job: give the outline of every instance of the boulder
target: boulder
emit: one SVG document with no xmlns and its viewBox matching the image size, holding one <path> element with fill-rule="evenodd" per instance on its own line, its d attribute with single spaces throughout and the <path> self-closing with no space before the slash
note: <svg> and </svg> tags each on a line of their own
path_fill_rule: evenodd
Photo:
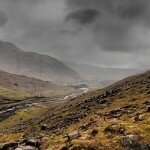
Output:
<svg viewBox="0 0 150 150">
<path fill-rule="evenodd" d="M 81 140 L 88 140 L 92 137 L 91 136 L 87 134 L 85 135 L 80 137 Z"/>
<path fill-rule="evenodd" d="M 138 136 L 134 135 L 127 135 L 129 136 L 124 136 L 121 140 L 121 142 L 122 146 L 129 150 L 150 150 L 150 145 L 148 144 L 141 143 L 138 138 Z"/>
<path fill-rule="evenodd" d="M 71 140 L 79 137 L 79 132 L 77 131 L 75 131 L 67 135 L 68 139 Z"/>
<path fill-rule="evenodd" d="M 150 112 L 150 105 L 148 106 L 146 106 L 146 111 L 149 112 Z"/>
<path fill-rule="evenodd" d="M 42 124 L 44 125 L 41 125 L 41 130 L 46 130 L 47 129 L 47 125 L 46 124 Z"/>
<path fill-rule="evenodd" d="M 36 148 L 31 146 L 20 146 L 15 149 L 16 150 L 36 150 Z"/>
<path fill-rule="evenodd" d="M 110 112 L 112 113 L 116 113 L 121 111 L 121 109 L 122 108 L 119 107 L 115 108 L 115 109 Z"/>
<path fill-rule="evenodd" d="M 26 139 L 25 145 L 36 147 L 39 147 L 39 140 L 31 139 L 27 140 Z"/>
<path fill-rule="evenodd" d="M 143 121 L 145 117 L 145 115 L 143 114 L 136 114 L 135 119 L 134 117 L 134 121 Z"/>
<path fill-rule="evenodd" d="M 91 136 L 95 137 L 95 135 L 96 137 L 98 133 L 98 129 L 93 129 L 91 133 Z"/>
<path fill-rule="evenodd" d="M 9 143 L 3 144 L 0 148 L 0 150 L 6 150 L 12 148 L 16 148 L 18 145 L 19 144 L 15 142 L 13 143 Z"/>
</svg>

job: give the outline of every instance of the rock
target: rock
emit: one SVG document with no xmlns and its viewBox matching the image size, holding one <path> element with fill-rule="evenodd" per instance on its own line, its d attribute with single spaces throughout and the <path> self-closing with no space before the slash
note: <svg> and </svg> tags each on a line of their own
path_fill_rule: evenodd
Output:
<svg viewBox="0 0 150 150">
<path fill-rule="evenodd" d="M 105 99 L 102 99 L 98 100 L 99 105 L 100 104 L 104 104 L 108 102 L 109 101 Z"/>
<path fill-rule="evenodd" d="M 88 115 L 88 113 L 86 112 L 84 112 L 83 117 L 89 116 Z"/>
<path fill-rule="evenodd" d="M 118 107 L 113 110 L 110 112 L 113 114 L 121 111 L 122 110 Z"/>
<path fill-rule="evenodd" d="M 132 105 L 131 104 L 127 104 L 123 107 L 121 108 L 126 109 L 128 109 L 132 107 Z"/>
<path fill-rule="evenodd" d="M 81 126 L 80 129 L 82 130 L 86 130 L 94 123 L 96 122 L 92 119 L 90 119 L 88 123 Z"/>
<path fill-rule="evenodd" d="M 96 137 L 98 133 L 98 129 L 93 129 L 91 133 L 91 136 L 95 137 L 95 135 Z"/>
<path fill-rule="evenodd" d="M 117 132 L 116 125 L 111 125 L 107 126 L 104 130 L 104 133 L 107 134 L 108 133 L 115 134 Z"/>
<path fill-rule="evenodd" d="M 141 150 L 150 150 L 150 144 L 142 144 L 141 146 Z"/>
<path fill-rule="evenodd" d="M 92 137 L 91 136 L 87 134 L 81 137 L 79 138 L 82 140 L 88 140 Z"/>
<path fill-rule="evenodd" d="M 42 142 L 42 143 L 48 140 L 50 138 L 46 137 L 42 137 L 44 138 L 41 138 L 40 142 Z"/>
<path fill-rule="evenodd" d="M 118 133 L 124 135 L 126 134 L 126 130 L 124 126 L 120 126 L 119 130 L 118 128 Z"/>
<path fill-rule="evenodd" d="M 88 125 L 86 124 L 83 125 L 79 128 L 82 130 L 87 130 L 88 129 Z"/>
<path fill-rule="evenodd" d="M 79 132 L 77 131 L 75 131 L 67 135 L 68 139 L 71 140 L 79 137 Z"/>
<path fill-rule="evenodd" d="M 150 150 L 150 145 L 146 144 L 141 143 L 143 144 L 141 144 L 139 141 L 138 136 L 134 135 L 127 135 L 129 136 L 124 136 L 121 140 L 121 142 L 122 146 L 129 150 Z"/>
<path fill-rule="evenodd" d="M 146 101 L 143 103 L 146 105 L 150 105 L 150 100 Z"/>
<path fill-rule="evenodd" d="M 31 146 L 20 146 L 15 149 L 16 150 L 36 150 L 36 148 Z"/>
<path fill-rule="evenodd" d="M 149 112 L 150 112 L 150 105 L 148 106 L 146 106 L 146 111 Z"/>
<path fill-rule="evenodd" d="M 46 130 L 47 129 L 47 125 L 45 124 L 44 123 L 41 127 L 41 130 Z"/>
<path fill-rule="evenodd" d="M 2 144 L 4 145 L 0 147 L 1 150 L 6 150 L 12 148 L 16 148 L 18 145 L 19 144 L 15 142 L 13 143 Z"/>
<path fill-rule="evenodd" d="M 138 148 L 139 146 L 138 141 L 134 135 L 129 135 L 127 136 L 126 136 L 121 139 L 121 143 L 123 146 L 124 147 L 134 148 Z"/>
<path fill-rule="evenodd" d="M 141 114 L 140 116 L 140 114 L 136 114 L 135 119 L 134 117 L 134 121 L 143 121 L 145 116 L 146 115 Z"/>
<path fill-rule="evenodd" d="M 36 147 L 39 147 L 39 141 L 38 140 L 30 139 L 31 140 L 26 140 L 25 145 Z"/>
<path fill-rule="evenodd" d="M 120 113 L 115 114 L 112 116 L 115 118 L 117 118 L 121 117 L 122 114 Z"/>
<path fill-rule="evenodd" d="M 142 115 L 139 115 L 139 121 L 141 121 L 145 119 L 145 115 L 144 114 L 140 114 Z"/>
</svg>

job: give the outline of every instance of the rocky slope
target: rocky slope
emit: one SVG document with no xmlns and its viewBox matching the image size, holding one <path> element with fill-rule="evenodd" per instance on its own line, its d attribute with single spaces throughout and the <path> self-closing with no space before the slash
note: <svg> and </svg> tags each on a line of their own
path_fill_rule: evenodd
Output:
<svg viewBox="0 0 150 150">
<path fill-rule="evenodd" d="M 76 72 L 72 69 L 68 67 L 61 62 L 54 58 L 46 55 L 41 55 L 36 53 L 30 52 L 26 52 L 20 49 L 13 44 L 8 42 L 4 42 L 0 41 L 0 70 L 4 70 L 4 71 L 20 75 L 24 75 L 50 81 L 62 81 L 60 82 L 67 81 L 74 81 L 80 78 L 77 72 Z"/>
<path fill-rule="evenodd" d="M 17 140 L 29 138 L 38 140 L 41 145 L 37 146 L 44 150 L 46 149 L 59 150 L 107 150 L 149 150 L 150 148 L 150 89 L 150 70 L 148 72 L 127 78 L 116 83 L 106 88 L 92 92 L 87 93 L 80 96 L 74 99 L 67 101 L 61 101 L 54 104 L 41 111 L 40 114 L 28 117 L 31 119 L 19 121 L 20 115 L 18 114 L 10 119 L 15 121 L 18 117 L 17 122 L 13 122 L 13 125 L 9 123 L 9 119 L 1 123 L 0 127 L 2 136 L 1 135 L 0 141 L 6 142 L 10 141 L 15 142 L 10 136 L 14 136 Z M 29 115 L 34 110 L 28 110 Z M 40 142 L 41 138 L 46 140 Z"/>
</svg>

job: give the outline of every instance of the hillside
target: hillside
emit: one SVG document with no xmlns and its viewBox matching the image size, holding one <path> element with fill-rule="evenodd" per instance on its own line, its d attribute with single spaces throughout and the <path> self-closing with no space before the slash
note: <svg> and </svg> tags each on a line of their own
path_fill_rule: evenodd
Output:
<svg viewBox="0 0 150 150">
<path fill-rule="evenodd" d="M 9 73 L 2 71 L 0 71 L 0 87 L 1 87 L 17 91 L 22 92 L 32 93 L 30 94 L 37 92 L 37 93 L 40 92 L 54 89 L 58 89 L 59 87 L 59 86 L 54 84 L 49 81 L 43 81 L 39 79 L 34 78 L 30 78 L 26 76 L 21 75 L 17 75 Z"/>
<path fill-rule="evenodd" d="M 143 70 L 137 69 L 115 68 L 111 68 L 99 67 L 95 65 L 87 64 L 80 64 L 69 62 L 67 62 L 63 61 L 63 63 L 71 68 L 72 68 L 81 75 L 83 79 L 85 79 L 89 81 L 117 81 L 129 76 L 137 74 L 143 72 Z"/>
<path fill-rule="evenodd" d="M 62 81 L 60 82 L 67 81 L 74 81 L 80 79 L 80 78 L 77 72 L 76 72 L 72 69 L 68 67 L 61 62 L 54 58 L 50 56 L 37 54 L 37 53 L 30 52 L 26 52 L 20 49 L 13 44 L 8 42 L 4 42 L 0 41 L 0 70 L 4 70 L 4 71 L 20 75 L 24 75 L 50 81 Z"/>
<path fill-rule="evenodd" d="M 74 99 L 67 101 L 60 101 L 50 106 L 47 106 L 44 111 L 41 104 L 40 116 L 35 107 L 29 110 L 23 110 L 18 113 L 5 121 L 1 123 L 0 127 L 2 136 L 1 136 L 0 140 L 8 143 L 8 141 L 15 142 L 11 137 L 13 136 L 18 140 L 26 138 L 37 139 L 41 140 L 41 137 L 45 140 L 37 146 L 44 150 L 48 148 L 54 150 L 58 149 L 59 150 L 105 150 L 149 150 L 150 146 L 150 101 L 150 70 L 148 72 L 127 78 L 116 83 L 106 88 L 92 92 L 87 93 L 80 96 Z M 36 115 L 32 116 L 30 112 L 34 112 Z M 19 121 L 23 116 L 23 120 Z M 10 119 L 12 120 L 10 124 Z"/>
<path fill-rule="evenodd" d="M 11 99 L 15 99 L 19 100 L 24 99 L 28 97 L 39 96 L 44 96 L 48 97 L 64 95 L 68 94 L 73 91 L 73 88 L 71 88 L 63 86 L 59 86 L 49 81 L 44 81 L 42 80 L 21 75 L 17 75 L 5 72 L 0 70 L 0 98 L 7 98 L 11 100 Z M 1 99 L 0 101 L 1 103 Z"/>
</svg>

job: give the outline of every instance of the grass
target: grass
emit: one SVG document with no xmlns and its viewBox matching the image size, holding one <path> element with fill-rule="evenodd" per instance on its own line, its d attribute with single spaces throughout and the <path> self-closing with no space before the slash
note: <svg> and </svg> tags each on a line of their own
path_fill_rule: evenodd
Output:
<svg viewBox="0 0 150 150">
<path fill-rule="evenodd" d="M 45 97 L 49 97 L 60 96 L 65 96 L 70 94 L 71 93 L 75 92 L 75 89 L 71 88 L 68 88 L 64 89 L 56 90 L 46 91 L 41 94 L 45 96 Z"/>
<path fill-rule="evenodd" d="M 3 88 L 0 87 L 0 97 L 13 100 L 21 100 L 26 98 L 30 96 L 29 94 L 21 92 L 14 91 L 9 89 Z"/>
<path fill-rule="evenodd" d="M 41 114 L 42 114 L 42 113 L 45 109 L 44 110 L 45 106 L 41 105 L 36 105 L 27 109 L 22 109 L 20 110 L 14 115 L 2 122 L 1 122 L 0 126 L 0 130 L 4 129 L 5 128 L 10 128 L 11 130 L 11 126 L 13 126 L 22 122 L 26 122 L 31 119 Z"/>
</svg>

